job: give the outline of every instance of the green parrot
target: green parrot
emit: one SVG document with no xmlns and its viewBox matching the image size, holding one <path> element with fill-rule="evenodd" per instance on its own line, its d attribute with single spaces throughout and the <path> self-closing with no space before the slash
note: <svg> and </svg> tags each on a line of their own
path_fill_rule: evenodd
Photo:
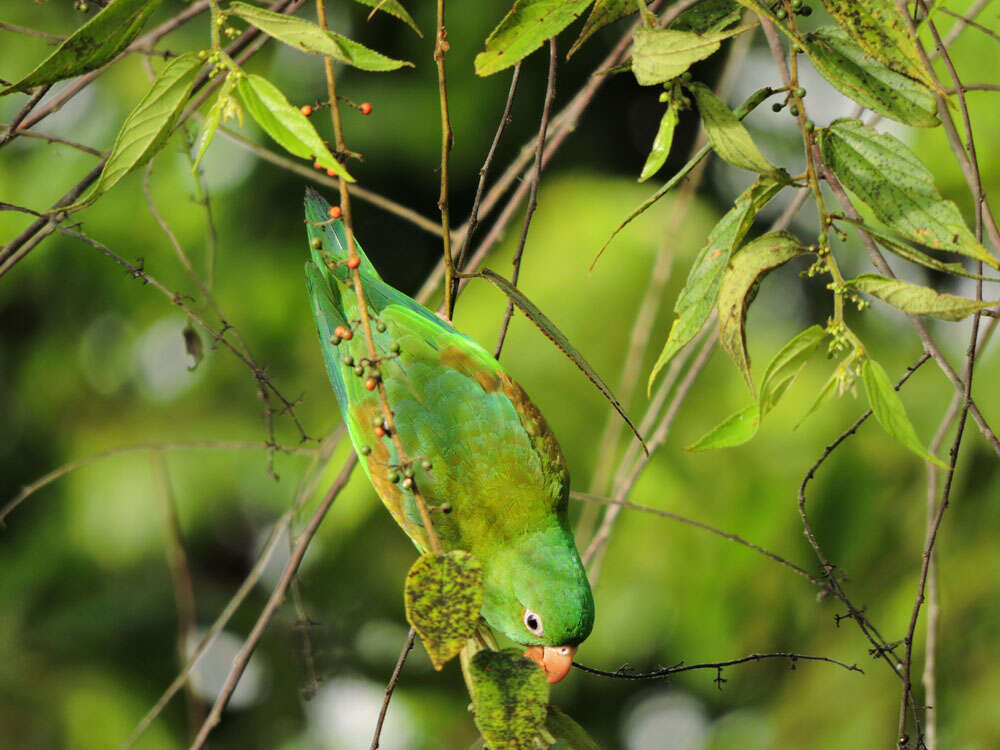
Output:
<svg viewBox="0 0 1000 750">
<path fill-rule="evenodd" d="M 528 649 L 525 653 L 545 670 L 550 683 L 559 681 L 569 672 L 577 646 L 591 633 L 594 616 L 593 595 L 567 520 L 569 480 L 565 459 L 543 416 L 522 389 L 483 347 L 404 294 L 385 283 L 356 243 L 359 267 L 379 360 L 375 366 L 385 387 L 399 439 L 412 464 L 401 467 L 392 439 L 385 434 L 381 407 L 360 323 L 343 223 L 329 218 L 329 204 L 310 188 L 304 201 L 311 257 L 306 263 L 307 282 L 327 371 L 345 423 L 364 470 L 392 516 L 421 551 L 428 551 L 427 537 L 411 491 L 414 480 L 426 502 L 440 511 L 432 513 L 434 528 L 443 551 L 463 549 L 477 557 L 484 570 L 483 618 L 494 628 Z"/>
</svg>

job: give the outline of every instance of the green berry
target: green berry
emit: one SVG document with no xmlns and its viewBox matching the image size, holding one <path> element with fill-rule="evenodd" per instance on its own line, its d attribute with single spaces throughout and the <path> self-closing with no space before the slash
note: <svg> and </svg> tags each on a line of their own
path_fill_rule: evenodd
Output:
<svg viewBox="0 0 1000 750">
<path fill-rule="evenodd" d="M 794 117 L 797 117 L 799 114 L 799 110 L 797 106 L 793 105 L 792 104 L 789 108 L 789 114 Z"/>
<path fill-rule="evenodd" d="M 398 483 L 401 477 L 398 471 L 393 470 L 387 473 L 387 479 L 393 483 Z"/>
<path fill-rule="evenodd" d="M 394 354 L 399 354 L 401 350 L 401 346 L 397 343 L 393 343 L 390 348 L 390 351 Z"/>
<path fill-rule="evenodd" d="M 366 445 L 362 445 L 359 449 L 359 453 L 364 456 L 371 454 L 372 450 L 370 446 Z"/>
<path fill-rule="evenodd" d="M 414 479 L 407 477 L 403 479 L 401 484 L 404 489 L 409 490 L 413 489 L 414 483 Z"/>
<path fill-rule="evenodd" d="M 796 10 L 800 9 L 802 6 L 802 0 L 792 0 L 791 5 L 792 8 Z"/>
<path fill-rule="evenodd" d="M 444 514 L 448 514 L 452 511 L 452 507 L 450 503 L 445 503 L 440 506 L 440 511 Z"/>
<path fill-rule="evenodd" d="M 337 335 L 331 335 L 330 340 L 329 338 L 330 343 L 334 346 L 338 346 L 341 342 L 341 337 Z"/>
<path fill-rule="evenodd" d="M 322 244 L 320 238 L 316 237 L 318 238 L 313 238 L 310 242 L 311 247 L 314 249 L 320 249 Z"/>
<path fill-rule="evenodd" d="M 376 325 L 376 330 L 381 333 L 386 331 L 386 326 L 384 322 L 380 321 L 378 321 Z"/>
<path fill-rule="evenodd" d="M 433 465 L 431 461 L 427 459 L 423 459 L 421 462 L 421 467 L 426 471 L 431 470 Z"/>
<path fill-rule="evenodd" d="M 365 371 L 363 366 L 358 365 L 353 368 L 354 374 L 359 377 L 363 376 Z"/>
<path fill-rule="evenodd" d="M 817 241 L 821 246 L 827 244 L 827 235 L 825 232 L 821 232 L 817 237 Z"/>
<path fill-rule="evenodd" d="M 773 112 L 777 113 L 781 111 L 784 105 L 783 104 L 779 102 L 774 102 L 771 107 Z"/>
<path fill-rule="evenodd" d="M 804 129 L 808 132 L 813 132 L 815 127 L 813 122 L 811 120 L 807 120 L 804 125 Z"/>
<path fill-rule="evenodd" d="M 800 87 L 796 89 L 794 93 L 797 98 L 801 99 L 805 97 L 807 92 L 804 88 Z"/>
<path fill-rule="evenodd" d="M 373 419 L 373 427 L 384 427 L 384 417 L 378 416 Z"/>
<path fill-rule="evenodd" d="M 813 9 L 809 6 L 805 6 L 797 13 L 803 17 L 807 17 L 811 15 Z"/>
<path fill-rule="evenodd" d="M 345 366 L 352 367 L 354 366 L 354 360 L 352 356 L 347 354 L 342 357 L 342 362 Z"/>
<path fill-rule="evenodd" d="M 377 368 L 372 368 L 369 374 L 370 376 L 371 377 L 377 379 L 381 379 L 381 373 L 379 369 Z"/>
<path fill-rule="evenodd" d="M 402 472 L 404 477 L 409 478 L 413 478 L 414 474 L 412 466 L 405 466 Z"/>
<path fill-rule="evenodd" d="M 775 15 L 778 19 L 783 20 L 787 17 L 787 12 L 783 9 L 778 9 L 775 14 Z"/>
</svg>

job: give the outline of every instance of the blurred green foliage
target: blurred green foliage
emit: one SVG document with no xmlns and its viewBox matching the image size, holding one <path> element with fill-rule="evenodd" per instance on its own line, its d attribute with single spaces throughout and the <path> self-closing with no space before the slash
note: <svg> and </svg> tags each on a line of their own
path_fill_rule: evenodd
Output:
<svg viewBox="0 0 1000 750">
<path fill-rule="evenodd" d="M 728 669 L 718 690 L 711 671 L 687 673 L 668 683 L 613 681 L 577 673 L 553 689 L 553 700 L 609 748 L 887 747 L 895 731 L 900 686 L 886 666 L 871 659 L 861 634 L 805 580 L 749 550 L 670 521 L 625 511 L 614 534 L 596 590 L 598 621 L 578 660 L 608 669 L 711 661 L 778 649 L 825 655 L 864 667 L 864 676 L 824 664 L 759 663 Z M 118 746 L 177 672 L 175 604 L 166 559 L 162 500 L 147 453 L 131 453 L 83 467 L 29 499 L 0 531 L 0 745 L 14 748 L 100 748 Z M 206 345 L 206 359 L 190 372 L 183 345 L 184 314 L 85 244 L 55 234 L 37 247 L 0 285 L 0 502 L 63 463 L 123 445 L 194 440 L 265 440 L 254 378 L 229 352 Z M 664 341 L 676 292 L 709 228 L 750 178 L 715 168 L 692 208 L 678 218 L 666 200 L 622 232 L 590 275 L 586 267 L 613 227 L 655 187 L 635 184 L 664 106 L 626 75 L 611 80 L 545 175 L 522 271 L 522 287 L 615 386 L 634 316 L 660 242 L 675 255 L 671 283 L 651 335 L 643 373 Z M 288 602 L 273 623 L 211 745 L 222 748 L 367 748 L 387 678 L 406 635 L 401 584 L 415 554 L 359 472 L 336 502 L 299 571 L 308 628 Z M 745 385 L 726 358 L 716 352 L 630 499 L 680 513 L 740 535 L 816 571 L 795 507 L 797 485 L 827 444 L 864 409 L 848 395 L 792 431 L 831 367 L 818 357 L 750 444 L 730 451 L 693 455 L 680 450 L 750 399 Z M 297 410 L 311 436 L 327 435 L 339 421 L 316 341 L 303 282 L 302 181 L 217 138 L 203 163 L 219 238 L 216 291 L 222 308 L 287 397 L 304 396 Z M 1000 691 L 1000 546 L 1000 478 L 995 457 L 970 425 L 939 544 L 942 625 L 938 655 L 940 746 L 983 749 L 1000 745 L 995 697 Z M 848 590 L 890 641 L 902 638 L 915 594 L 924 529 L 926 472 L 921 463 L 870 423 L 834 453 L 809 489 L 811 519 L 829 558 L 848 574 Z M 439 134 L 430 4 L 408 4 L 426 39 L 383 15 L 366 24 L 367 9 L 342 2 L 331 8 L 331 26 L 389 55 L 418 62 L 416 69 L 381 76 L 343 70 L 340 93 L 374 105 L 372 116 L 344 113 L 348 145 L 366 157 L 351 168 L 360 183 L 436 218 Z M 288 507 L 309 459 L 279 453 L 272 481 L 263 451 L 168 451 L 169 476 L 187 546 L 201 628 L 209 626 L 244 578 L 274 519 Z M 449 87 L 455 142 L 452 165 L 453 216 L 464 217 L 506 93 L 508 74 L 478 80 L 471 61 L 509 3 L 493 0 L 449 12 Z M 504 363 L 541 407 L 562 442 L 578 490 L 589 483 L 608 406 L 581 374 L 522 317 L 516 316 L 504 352 Z M 465 748 L 477 737 L 457 663 L 437 675 L 418 645 L 404 672 L 381 744 L 386 748 Z M 195 292 L 143 201 L 140 175 L 132 175 L 79 217 L 85 231 L 180 292 Z M 43 210 L 95 165 L 92 155 L 22 137 L 0 151 L 0 200 Z M 133 55 L 36 128 L 103 148 L 149 84 L 140 58 Z M 828 315 L 821 284 L 797 277 L 804 267 L 791 264 L 768 278 L 749 318 L 749 346 L 757 370 L 794 333 Z M 357 233 L 386 279 L 414 291 L 438 255 L 438 241 L 397 218 L 355 202 Z M 200 270 L 205 264 L 205 216 L 193 197 L 189 167 L 177 137 L 157 159 L 151 184 L 155 202 Z M 853 318 L 874 356 L 897 378 L 921 350 L 902 314 L 875 308 Z M 272 76 L 293 103 L 325 97 L 318 60 L 270 44 L 247 68 Z M 271 590 L 281 562 L 272 564 L 194 680 L 208 700 Z M 505 165 L 537 127 L 546 70 L 541 54 L 526 60 L 520 94 L 496 164 Z M 928 439 L 952 395 L 947 381 L 929 363 L 907 384 L 902 396 L 920 435 Z M 497 335 L 506 300 L 486 283 L 473 282 L 457 303 L 456 324 L 488 347 Z M 970 216 L 968 192 L 939 129 L 905 133 L 937 178 L 939 188 Z M 5 6 L 3 20 L 64 35 L 81 22 L 80 14 L 51 0 Z M 995 82 L 996 41 L 969 29 L 954 50 L 956 63 L 968 81 Z M 567 102 L 620 32 L 620 25 L 604 30 L 560 69 L 558 104 Z M 784 165 L 800 147 L 779 116 L 758 111 L 747 122 L 771 160 Z M 47 41 L 2 31 L 2 77 L 15 80 L 47 52 Z M 140 748 L 182 748 L 188 733 L 183 697 L 179 695 L 142 739 Z M 978 366 L 978 403 L 986 416 L 1000 414 L 996 351 L 987 349 Z M 1000 186 L 1000 145 L 984 126 L 977 144 L 987 194 Z M 767 50 L 755 46 L 739 85 L 748 91 L 775 81 Z M 179 52 L 208 44 L 207 15 L 168 38 L 166 48 Z M 955 361 L 965 349 L 966 324 L 930 324 Z M 995 92 L 970 93 L 974 121 L 986 126 L 1000 115 Z M 694 137 L 693 120 L 682 117 L 666 176 Z M 23 215 L 0 211 L 0 237 L 7 241 L 31 221 Z M 507 274 L 517 233 L 512 229 L 488 266 Z M 25 98 L 0 99 L 0 121 L 8 123 Z M 828 99 L 833 119 L 837 95 L 816 85 L 809 104 Z M 866 258 L 850 243 L 847 265 L 865 271 Z M 320 684 L 312 700 L 305 636 Z M 317 491 L 320 495 L 338 471 L 341 446 Z M 281 418 L 278 438 L 293 446 L 298 434 Z M 694 72 L 710 84 L 718 73 L 712 59 Z M 154 24 L 183 7 L 175 0 L 158 9 Z M 647 402 L 638 394 L 626 408 L 639 417 Z M 1000 32 L 995 8 L 979 21 Z"/>
</svg>

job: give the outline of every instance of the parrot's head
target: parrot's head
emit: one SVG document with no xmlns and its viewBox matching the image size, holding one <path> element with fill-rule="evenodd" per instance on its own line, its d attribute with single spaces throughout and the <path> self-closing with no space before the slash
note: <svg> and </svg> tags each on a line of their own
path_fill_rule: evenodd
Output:
<svg viewBox="0 0 1000 750">
<path fill-rule="evenodd" d="M 525 655 L 537 662 L 545 671 L 550 683 L 558 682 L 569 672 L 578 646 L 591 632 L 594 619 L 594 601 L 586 573 L 570 534 L 559 528 L 525 535 L 488 561 L 485 567 L 485 587 L 482 613 L 487 622 L 516 643 L 528 646 Z"/>
</svg>

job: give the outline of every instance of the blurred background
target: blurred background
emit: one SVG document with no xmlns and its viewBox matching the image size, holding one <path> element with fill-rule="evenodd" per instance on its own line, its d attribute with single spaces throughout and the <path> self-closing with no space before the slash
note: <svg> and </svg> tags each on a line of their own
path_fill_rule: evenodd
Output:
<svg viewBox="0 0 1000 750">
<path fill-rule="evenodd" d="M 553 690 L 552 699 L 607 748 L 887 748 L 894 740 L 900 684 L 851 622 L 834 622 L 843 609 L 794 573 L 742 547 L 673 521 L 625 511 L 615 529 L 596 588 L 597 624 L 577 659 L 605 669 L 725 660 L 756 652 L 795 651 L 860 664 L 863 675 L 827 664 L 768 662 L 727 668 L 720 689 L 711 670 L 687 673 L 668 683 L 617 681 L 576 672 Z M 163 478 L 155 454 L 134 451 L 80 468 L 27 499 L 0 530 L 0 747 L 102 749 L 120 745 L 177 673 L 177 615 L 168 562 Z M 0 282 L 0 505 L 39 477 L 65 464 L 121 446 L 196 441 L 264 441 L 267 435 L 253 377 L 228 351 L 209 347 L 196 369 L 184 349 L 185 314 L 87 245 L 55 233 Z M 674 299 L 705 236 L 752 176 L 713 162 L 692 206 L 678 217 L 665 199 L 618 237 L 591 274 L 587 267 L 614 227 L 686 160 L 698 118 L 686 112 L 666 168 L 646 185 L 636 183 L 664 106 L 627 73 L 609 79 L 544 175 L 520 283 L 614 388 L 654 256 L 666 242 L 673 272 L 649 339 L 642 380 L 666 337 Z M 288 600 L 269 629 L 210 744 L 219 748 L 368 748 L 384 688 L 406 635 L 401 584 L 415 553 L 359 471 L 335 503 L 299 569 L 302 614 Z M 845 395 L 793 430 L 834 365 L 818 356 L 748 446 L 704 455 L 681 450 L 751 398 L 729 359 L 716 351 L 630 498 L 737 533 L 819 574 L 798 517 L 795 492 L 823 448 L 865 409 L 864 399 Z M 202 164 L 218 237 L 215 296 L 283 394 L 303 398 L 297 410 L 309 435 L 327 436 L 338 424 L 304 287 L 303 180 L 217 136 Z M 941 748 L 1000 747 L 1000 578 L 1000 474 L 995 457 L 970 423 L 938 546 L 942 613 L 938 658 L 938 718 Z M 848 591 L 890 642 L 903 637 L 916 590 L 924 535 L 926 470 L 871 422 L 833 454 L 810 487 L 811 518 L 828 557 L 848 574 Z M 360 184 L 437 219 L 440 123 L 433 61 L 434 4 L 408 3 L 425 39 L 383 14 L 366 23 L 368 7 L 332 2 L 330 27 L 417 67 L 382 75 L 340 70 L 339 93 L 374 106 L 370 117 L 344 110 L 347 144 L 366 158 L 351 167 Z M 278 453 L 272 479 L 263 450 L 186 450 L 162 452 L 190 566 L 199 628 L 208 629 L 250 570 L 274 521 L 290 507 L 311 458 Z M 448 82 L 455 139 L 451 175 L 453 217 L 464 220 L 507 93 L 510 72 L 479 80 L 471 62 L 510 1 L 482 0 L 473 6 L 448 6 Z M 576 489 L 588 489 L 609 405 L 589 383 L 530 323 L 516 315 L 501 359 L 545 413 L 566 453 Z M 467 748 L 477 738 L 457 662 L 436 674 L 418 644 L 405 668 L 382 737 L 382 748 Z M 196 292 L 144 202 L 138 173 L 76 217 L 86 232 L 180 292 Z M 123 119 L 149 85 L 139 55 L 114 67 L 37 129 L 107 150 Z M 823 281 L 798 277 L 805 265 L 790 264 L 767 279 L 748 319 L 755 374 L 790 336 L 830 314 Z M 97 163 L 89 154 L 21 136 L 0 151 L 0 200 L 44 210 Z M 355 200 L 356 233 L 386 280 L 413 294 L 440 255 L 439 240 L 396 217 Z M 157 157 L 151 185 L 157 206 L 198 268 L 205 267 L 206 226 L 179 137 Z M 281 542 L 263 577 L 195 671 L 194 692 L 210 704 L 288 557 Z M 850 321 L 894 379 L 922 352 L 903 315 L 875 306 Z M 271 42 L 246 66 L 275 80 L 294 104 L 326 98 L 319 60 Z M 511 123 L 498 152 L 494 176 L 536 131 L 545 87 L 545 54 L 526 59 Z M 904 388 L 903 399 L 922 439 L 928 442 L 953 392 L 946 379 L 929 363 Z M 795 173 L 801 169 L 801 144 L 791 116 L 762 107 L 746 121 L 768 158 Z M 969 218 L 972 204 L 941 130 L 898 129 Z M 489 348 L 498 334 L 506 299 L 478 281 L 459 298 L 455 324 Z M 987 196 L 1000 183 L 1000 142 L 991 135 L 1000 110 L 996 92 L 969 93 Z M 0 21 L 66 35 L 85 18 L 66 1 L 3 3 Z M 600 33 L 559 68 L 557 109 L 571 98 L 626 28 L 621 22 Z M 965 81 L 995 83 L 997 41 L 968 28 L 952 52 Z M 17 79 L 47 53 L 48 41 L 0 30 L 0 78 Z M 731 105 L 763 85 L 781 85 L 761 35 L 756 36 L 729 101 Z M 183 748 L 188 735 L 184 696 L 177 696 L 138 744 L 143 748 Z M 853 108 L 806 67 L 809 113 L 819 127 Z M 1000 421 L 996 346 L 978 360 L 977 400 L 989 420 Z M 168 37 L 160 47 L 177 52 L 208 46 L 207 15 Z M 965 352 L 968 325 L 932 322 L 929 326 L 954 362 Z M 346 450 L 342 445 L 292 527 L 297 534 L 336 475 Z M 834 244 L 846 274 L 870 270 L 854 240 Z M 486 265 L 508 276 L 519 218 Z M 0 211 L 0 237 L 6 243 L 32 218 Z M 817 230 L 808 204 L 792 225 L 808 243 Z M 27 99 L 17 94 L 0 100 L 0 122 L 8 123 Z M 959 294 L 965 286 L 909 268 L 910 276 Z M 716 83 L 719 55 L 694 68 L 696 79 Z M 999 5 L 989 4 L 978 22 L 1000 33 Z M 295 447 L 299 433 L 280 417 L 278 439 Z M 648 404 L 641 387 L 626 408 L 638 420 Z M 149 26 L 179 11 L 182 2 L 166 0 Z M 760 232 L 784 207 L 780 199 L 761 216 Z M 563 53 L 578 33 L 577 23 L 558 40 Z M 273 148 L 249 122 L 242 134 Z M 330 138 L 325 111 L 314 122 Z M 818 2 L 809 26 L 825 21 Z"/>
</svg>

